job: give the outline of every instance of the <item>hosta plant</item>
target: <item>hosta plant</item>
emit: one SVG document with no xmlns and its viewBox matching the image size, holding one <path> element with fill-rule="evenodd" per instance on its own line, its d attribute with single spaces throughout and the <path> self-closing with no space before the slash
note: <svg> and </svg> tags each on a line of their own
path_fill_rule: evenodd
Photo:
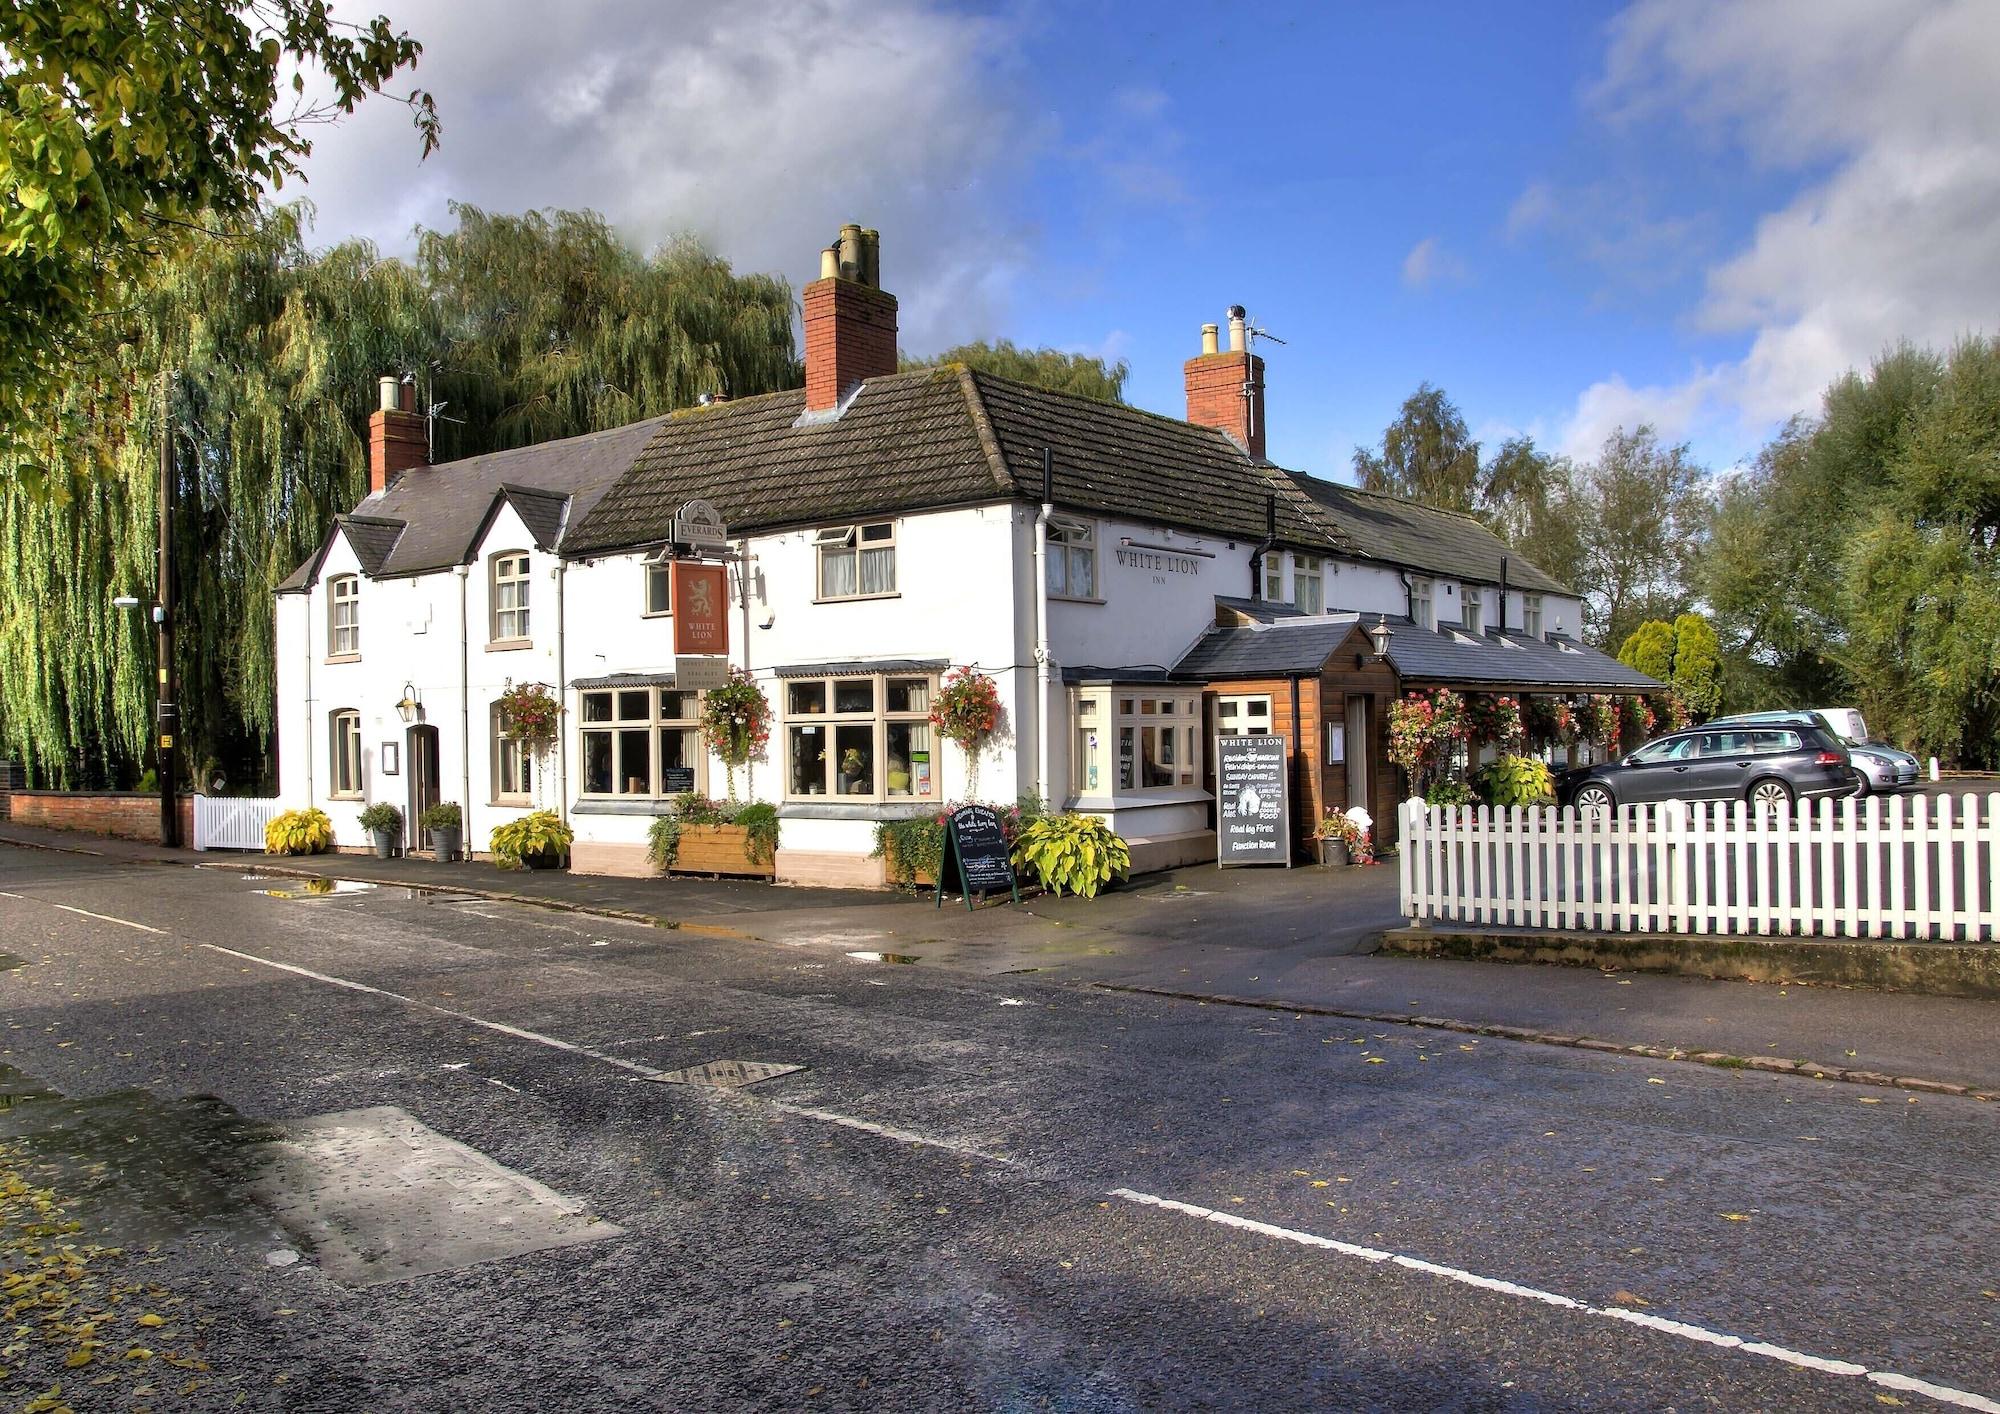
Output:
<svg viewBox="0 0 2000 1414">
<path fill-rule="evenodd" d="M 317 808 L 283 812 L 267 824 L 265 833 L 267 854 L 297 855 L 321 853 L 331 849 L 333 844 L 333 829 L 329 817 Z"/>
<path fill-rule="evenodd" d="M 1477 794 L 1466 782 L 1454 776 L 1443 778 L 1433 783 L 1424 793 L 1425 804 L 1433 806 L 1454 807 L 1474 804 L 1477 800 Z"/>
<path fill-rule="evenodd" d="M 1538 759 L 1516 755 L 1508 755 L 1499 758 L 1482 768 L 1479 774 L 1479 790 L 1489 804 L 1501 807 L 1524 807 L 1552 803 L 1554 796 L 1554 777 L 1547 764 Z"/>
<path fill-rule="evenodd" d="M 1070 893 L 1093 898 L 1105 884 L 1128 873 L 1131 858 L 1127 844 L 1098 819 L 1077 813 L 1041 816 L 1024 826 L 1014 843 L 1012 857 L 1016 868 L 1030 875 L 1052 894 Z"/>
<path fill-rule="evenodd" d="M 528 857 L 561 859 L 567 855 L 575 833 L 555 812 L 544 810 L 530 813 L 494 828 L 490 837 L 490 847 L 496 863 L 503 868 L 520 868 Z"/>
</svg>

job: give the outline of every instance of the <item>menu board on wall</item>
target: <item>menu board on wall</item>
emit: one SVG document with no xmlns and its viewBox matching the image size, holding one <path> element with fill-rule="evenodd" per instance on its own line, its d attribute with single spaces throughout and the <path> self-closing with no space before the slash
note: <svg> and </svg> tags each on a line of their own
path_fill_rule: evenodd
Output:
<svg viewBox="0 0 2000 1414">
<path fill-rule="evenodd" d="M 1290 806 L 1287 779 L 1287 739 L 1274 734 L 1219 737 L 1216 742 L 1217 855 L 1218 867 L 1258 863 L 1290 864 L 1292 860 Z"/>
</svg>

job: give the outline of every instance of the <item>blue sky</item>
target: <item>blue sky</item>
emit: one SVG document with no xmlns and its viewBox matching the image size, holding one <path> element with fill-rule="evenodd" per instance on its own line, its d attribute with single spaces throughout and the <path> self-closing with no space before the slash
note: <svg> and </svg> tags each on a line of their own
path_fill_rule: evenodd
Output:
<svg viewBox="0 0 2000 1414">
<path fill-rule="evenodd" d="M 582 0 L 553 13 L 530 0 L 380 2 L 428 46 L 419 79 L 435 91 L 446 127 L 444 150 L 420 169 L 402 112 L 386 103 L 325 134 L 309 171 L 322 241 L 359 233 L 399 251 L 415 222 L 441 223 L 450 196 L 501 210 L 553 204 L 599 208 L 641 245 L 689 229 L 744 268 L 775 269 L 802 285 L 841 220 L 882 228 L 885 283 L 902 298 L 905 347 L 920 354 L 968 337 L 1005 337 L 1126 357 L 1133 402 L 1176 413 L 1199 326 L 1239 302 L 1287 344 L 1267 348 L 1271 455 L 1287 464 L 1338 475 L 1422 380 L 1443 386 L 1489 446 L 1512 432 L 1584 456 L 1615 426 L 1650 420 L 1720 470 L 1746 457 L 1790 411 L 1810 411 L 1825 380 L 1900 338 L 1935 344 L 1996 326 L 2000 224 L 2000 6 L 1981 0 L 1635 0 L 1631 3 L 1231 6 L 1034 1 L 978 6 L 927 0 L 772 0 L 720 8 L 687 0 Z"/>
</svg>

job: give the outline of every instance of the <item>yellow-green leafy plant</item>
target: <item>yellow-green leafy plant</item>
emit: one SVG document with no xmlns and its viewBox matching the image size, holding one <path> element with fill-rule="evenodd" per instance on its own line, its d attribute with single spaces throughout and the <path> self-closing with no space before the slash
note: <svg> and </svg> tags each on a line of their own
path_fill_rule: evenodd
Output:
<svg viewBox="0 0 2000 1414">
<path fill-rule="evenodd" d="M 490 848 L 497 866 L 506 869 L 522 868 L 529 860 L 558 862 L 567 856 L 575 833 L 555 812 L 543 810 L 530 813 L 496 827 L 491 831 Z"/>
<path fill-rule="evenodd" d="M 1097 818 L 1071 813 L 1039 817 L 1024 825 L 1013 844 L 1012 857 L 1016 868 L 1030 875 L 1052 894 L 1070 893 L 1093 898 L 1105 884 L 1128 873 L 1131 859 L 1126 843 Z"/>
<path fill-rule="evenodd" d="M 1551 803 L 1554 798 L 1554 781 L 1549 765 L 1538 759 L 1516 755 L 1506 755 L 1498 758 L 1481 769 L 1478 775 L 1478 788 L 1487 802 L 1498 807 L 1524 807 Z"/>
<path fill-rule="evenodd" d="M 265 831 L 266 851 L 271 854 L 294 855 L 314 854 L 329 851 L 333 845 L 333 828 L 329 817 L 317 808 L 283 812 L 268 823 Z"/>
</svg>

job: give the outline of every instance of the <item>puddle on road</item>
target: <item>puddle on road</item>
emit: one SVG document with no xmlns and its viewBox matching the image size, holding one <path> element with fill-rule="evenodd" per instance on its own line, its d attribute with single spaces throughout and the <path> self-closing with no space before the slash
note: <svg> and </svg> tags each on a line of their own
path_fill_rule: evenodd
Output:
<svg viewBox="0 0 2000 1414">
<path fill-rule="evenodd" d="M 918 955 L 888 952 L 866 951 L 850 951 L 845 954 L 848 958 L 861 962 L 895 964 L 913 964 L 921 960 Z"/>
<path fill-rule="evenodd" d="M 295 900 L 368 893 L 376 891 L 380 886 L 374 883 L 318 877 L 301 880 L 291 887 L 262 889 L 257 891 L 267 896 L 280 899 Z"/>
</svg>

